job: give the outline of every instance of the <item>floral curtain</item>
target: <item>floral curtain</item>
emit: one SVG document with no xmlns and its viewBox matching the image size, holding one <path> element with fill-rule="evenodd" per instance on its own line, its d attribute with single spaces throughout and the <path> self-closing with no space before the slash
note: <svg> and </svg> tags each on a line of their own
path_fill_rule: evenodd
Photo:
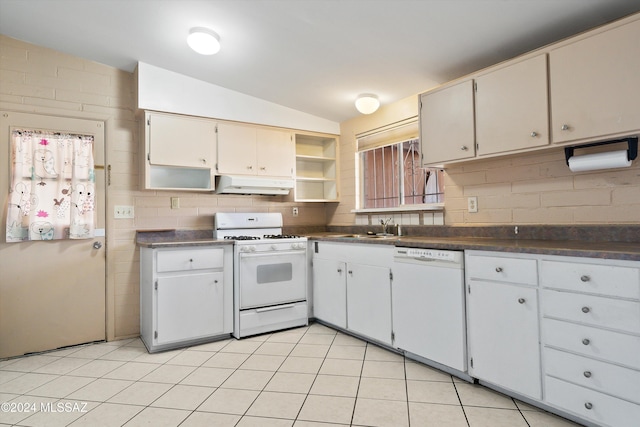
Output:
<svg viewBox="0 0 640 427">
<path fill-rule="evenodd" d="M 95 182 L 93 152 L 93 135 L 68 134 L 31 130 L 12 130 L 11 141 L 11 183 L 8 206 L 6 242 L 17 242 L 35 240 L 76 239 L 87 239 L 94 237 L 95 207 Z"/>
</svg>

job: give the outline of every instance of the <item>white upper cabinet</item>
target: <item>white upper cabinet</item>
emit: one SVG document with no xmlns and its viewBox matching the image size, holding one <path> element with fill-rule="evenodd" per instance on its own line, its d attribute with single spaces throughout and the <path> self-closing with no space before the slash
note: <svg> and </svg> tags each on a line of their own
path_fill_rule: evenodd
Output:
<svg viewBox="0 0 640 427">
<path fill-rule="evenodd" d="M 640 130 L 640 40 L 640 19 L 563 46 L 550 51 L 550 75 L 552 142 L 561 143 L 584 139 L 600 139 L 619 136 Z"/>
<path fill-rule="evenodd" d="M 156 165 L 177 166 L 197 168 L 212 168 L 215 163 L 215 147 L 216 139 L 215 128 L 216 124 L 215 120 L 194 117 L 152 112 L 147 112 L 146 117 L 146 131 L 148 142 L 148 159 L 151 164 Z"/>
<path fill-rule="evenodd" d="M 241 175 L 254 175 L 292 178 L 295 162 L 295 147 L 292 133 L 288 131 L 264 128 L 255 126 L 224 123 L 219 123 L 217 144 L 218 150 L 218 161 L 217 170 L 218 174 Z"/>
<path fill-rule="evenodd" d="M 476 119 L 476 147 L 478 156 L 530 148 L 549 144 L 547 69 L 547 61 L 546 54 L 542 54 L 476 77 L 475 109 Z"/>
<path fill-rule="evenodd" d="M 452 86 L 425 93 L 420 96 L 420 133 L 423 165 L 433 165 L 443 162 L 466 159 L 475 157 L 473 86 L 473 80 L 467 80 Z"/>
</svg>

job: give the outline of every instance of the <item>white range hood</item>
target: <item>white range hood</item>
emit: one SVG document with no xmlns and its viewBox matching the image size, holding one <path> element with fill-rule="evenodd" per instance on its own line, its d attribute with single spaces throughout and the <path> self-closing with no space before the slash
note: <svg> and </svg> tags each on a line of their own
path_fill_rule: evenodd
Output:
<svg viewBox="0 0 640 427">
<path fill-rule="evenodd" d="M 216 193 L 223 194 L 247 194 L 270 195 L 285 195 L 289 194 L 290 190 L 294 188 L 294 180 L 292 179 L 250 176 L 230 175 L 223 175 L 216 178 Z"/>
</svg>

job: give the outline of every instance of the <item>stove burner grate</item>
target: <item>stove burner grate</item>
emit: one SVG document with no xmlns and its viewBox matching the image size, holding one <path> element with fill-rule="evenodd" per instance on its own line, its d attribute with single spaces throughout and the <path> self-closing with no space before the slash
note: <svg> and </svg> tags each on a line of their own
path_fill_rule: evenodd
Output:
<svg viewBox="0 0 640 427">
<path fill-rule="evenodd" d="M 285 235 L 279 234 L 281 235 L 264 235 L 263 238 L 268 239 L 282 239 L 295 238 L 299 238 L 302 236 L 296 235 Z"/>
<path fill-rule="evenodd" d="M 230 240 L 260 240 L 261 238 L 257 236 L 224 236 L 223 239 Z"/>
</svg>

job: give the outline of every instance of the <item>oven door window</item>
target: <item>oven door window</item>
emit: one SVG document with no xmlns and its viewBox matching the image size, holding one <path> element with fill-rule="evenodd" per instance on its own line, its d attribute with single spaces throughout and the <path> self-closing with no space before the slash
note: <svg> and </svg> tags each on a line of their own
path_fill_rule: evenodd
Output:
<svg viewBox="0 0 640 427">
<path fill-rule="evenodd" d="M 306 299 L 306 252 L 286 252 L 279 252 L 240 254 L 238 287 L 240 291 L 240 303 L 241 309 L 266 306 L 304 300 Z"/>
</svg>

